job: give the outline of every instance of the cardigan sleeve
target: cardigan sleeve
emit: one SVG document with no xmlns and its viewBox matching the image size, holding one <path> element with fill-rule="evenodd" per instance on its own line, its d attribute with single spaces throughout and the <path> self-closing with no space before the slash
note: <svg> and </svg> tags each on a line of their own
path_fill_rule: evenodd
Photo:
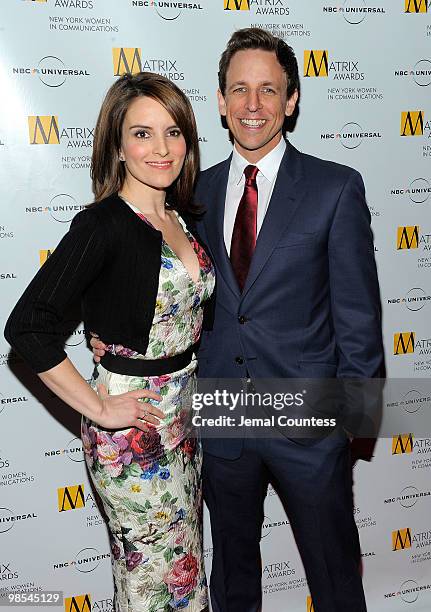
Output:
<svg viewBox="0 0 431 612">
<path fill-rule="evenodd" d="M 85 290 L 100 273 L 106 257 L 106 240 L 97 215 L 90 209 L 86 209 L 76 215 L 68 232 L 33 279 L 14 308 L 6 324 L 5 337 L 14 350 L 38 373 L 48 370 L 62 362 L 67 356 L 64 350 L 64 336 L 60 330 L 64 327 L 66 310 L 80 298 Z"/>
</svg>

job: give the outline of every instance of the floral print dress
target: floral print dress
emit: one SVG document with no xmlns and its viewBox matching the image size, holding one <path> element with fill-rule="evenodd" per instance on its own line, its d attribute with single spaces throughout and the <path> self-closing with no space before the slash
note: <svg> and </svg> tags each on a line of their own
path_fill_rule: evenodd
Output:
<svg viewBox="0 0 431 612">
<path fill-rule="evenodd" d="M 163 396 L 159 406 L 166 416 L 161 424 L 144 432 L 135 428 L 117 431 L 105 431 L 89 420 L 83 419 L 82 436 L 87 465 L 107 516 L 111 542 L 116 612 L 170 612 L 181 609 L 187 612 L 199 612 L 207 607 L 207 592 L 202 549 L 201 445 L 191 432 L 191 395 L 194 389 L 195 358 L 182 370 L 167 375 L 146 377 L 129 376 L 111 373 L 98 364 L 92 385 L 103 383 L 111 395 L 137 389 L 151 389 Z M 110 352 L 134 359 L 157 359 L 182 353 L 199 339 L 202 322 L 202 304 L 213 292 L 215 280 L 214 269 L 206 253 L 187 230 L 182 219 L 178 218 L 199 260 L 200 272 L 197 282 L 193 281 L 181 261 L 163 240 L 158 295 L 146 355 L 141 355 L 126 348 L 119 351 L 114 345 L 107 347 Z"/>
</svg>

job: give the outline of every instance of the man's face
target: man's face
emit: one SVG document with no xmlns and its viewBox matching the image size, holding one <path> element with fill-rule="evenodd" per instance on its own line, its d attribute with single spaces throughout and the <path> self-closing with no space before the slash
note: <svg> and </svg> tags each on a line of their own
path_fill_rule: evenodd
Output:
<svg viewBox="0 0 431 612">
<path fill-rule="evenodd" d="M 274 148 L 282 138 L 282 127 L 286 116 L 290 116 L 294 111 L 298 96 L 297 90 L 288 100 L 286 91 L 287 83 L 287 77 L 274 52 L 257 49 L 249 49 L 236 52 L 231 59 L 226 76 L 226 89 L 224 97 L 218 90 L 219 113 L 226 118 L 227 124 L 233 136 L 236 148 L 250 163 L 255 163 Z"/>
</svg>

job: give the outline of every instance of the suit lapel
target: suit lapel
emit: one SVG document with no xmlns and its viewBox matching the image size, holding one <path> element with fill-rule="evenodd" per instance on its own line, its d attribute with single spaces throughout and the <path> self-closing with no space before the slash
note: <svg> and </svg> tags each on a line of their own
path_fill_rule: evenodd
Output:
<svg viewBox="0 0 431 612">
<path fill-rule="evenodd" d="M 287 149 L 282 159 L 271 198 L 257 241 L 251 264 L 242 295 L 244 297 L 257 279 L 267 261 L 293 216 L 298 206 L 306 185 L 304 180 L 300 181 L 302 177 L 300 154 L 293 146 L 287 143 Z"/>
<path fill-rule="evenodd" d="M 225 246 L 224 235 L 224 215 L 227 186 L 231 160 L 231 156 L 220 166 L 220 170 L 214 174 L 208 186 L 209 191 L 207 199 L 210 203 L 207 207 L 207 211 L 204 217 L 204 222 L 209 245 L 218 273 L 222 275 L 226 283 L 236 298 L 240 296 L 238 285 L 232 269 L 231 263 Z"/>
</svg>

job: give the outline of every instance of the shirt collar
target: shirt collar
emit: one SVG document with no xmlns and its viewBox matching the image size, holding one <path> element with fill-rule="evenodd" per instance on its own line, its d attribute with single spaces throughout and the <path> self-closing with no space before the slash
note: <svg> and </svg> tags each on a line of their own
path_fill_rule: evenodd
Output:
<svg viewBox="0 0 431 612">
<path fill-rule="evenodd" d="M 273 181 L 278 172 L 281 161 L 286 149 L 286 143 L 283 137 L 280 142 L 267 154 L 255 164 L 258 168 L 260 172 L 269 182 Z M 232 183 L 239 184 L 242 180 L 245 167 L 251 164 L 237 151 L 236 147 L 234 147 L 230 169 Z"/>
</svg>

